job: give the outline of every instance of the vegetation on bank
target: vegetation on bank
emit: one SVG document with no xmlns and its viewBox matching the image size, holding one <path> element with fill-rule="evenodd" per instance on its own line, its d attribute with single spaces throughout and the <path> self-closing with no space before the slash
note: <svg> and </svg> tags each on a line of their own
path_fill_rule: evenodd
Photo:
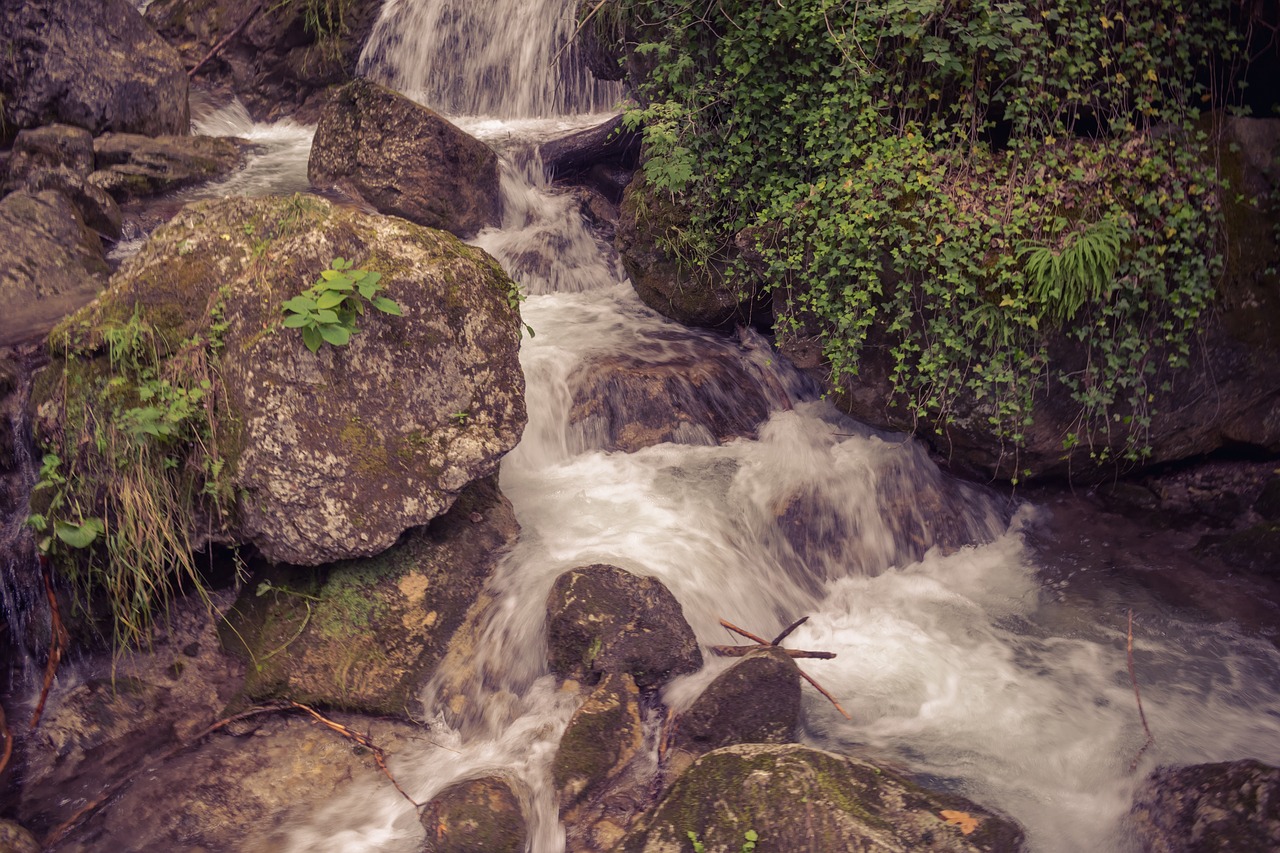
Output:
<svg viewBox="0 0 1280 853">
<path fill-rule="evenodd" d="M 613 0 L 596 15 L 596 34 L 624 50 L 641 103 L 627 118 L 644 129 L 646 182 L 689 210 L 689 222 L 659 235 L 666 249 L 691 270 L 722 270 L 745 292 L 762 285 L 773 293 L 781 335 L 818 335 L 836 387 L 852 378 L 872 350 L 885 359 L 895 399 L 915 421 L 940 429 L 960 420 L 983 419 L 983 429 L 1016 447 L 1033 420 L 1033 404 L 1049 386 L 1060 382 L 1078 409 L 1062 448 L 1087 447 L 1095 464 L 1136 463 L 1147 457 L 1157 395 L 1170 391 L 1187 359 L 1222 272 L 1220 180 L 1204 105 L 1227 100 L 1226 79 L 1238 52 L 1228 25 L 1230 0 L 1115 2 L 1099 0 L 802 0 L 756 3 L 739 0 Z"/>
</svg>

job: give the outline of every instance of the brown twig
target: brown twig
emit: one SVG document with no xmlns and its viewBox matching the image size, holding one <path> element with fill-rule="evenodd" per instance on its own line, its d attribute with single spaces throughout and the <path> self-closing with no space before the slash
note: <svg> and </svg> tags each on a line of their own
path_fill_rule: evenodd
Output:
<svg viewBox="0 0 1280 853">
<path fill-rule="evenodd" d="M 29 725 L 29 730 L 34 730 L 39 724 L 58 666 L 69 643 L 69 636 L 60 617 L 60 611 L 53 587 L 48 557 L 43 555 L 40 558 L 41 572 L 47 597 L 49 602 L 51 618 L 51 633 L 50 646 L 42 688 L 38 702 Z"/>
<path fill-rule="evenodd" d="M 417 802 L 408 795 L 390 772 L 386 764 L 384 751 L 374 743 L 368 735 L 351 729 L 325 717 L 307 705 L 290 701 L 290 705 L 309 714 L 317 721 L 339 734 L 351 740 L 370 751 L 379 768 L 401 795 L 418 809 L 424 805 Z"/>
<path fill-rule="evenodd" d="M 1129 608 L 1128 616 L 1127 653 L 1128 671 L 1134 691 L 1141 722 L 1146 735 L 1146 740 L 1131 762 L 1130 772 L 1135 771 L 1143 754 L 1154 742 L 1154 738 L 1148 725 L 1142 703 L 1139 686 L 1135 674 L 1133 647 L 1133 611 Z"/>
<path fill-rule="evenodd" d="M 0 774 L 5 769 L 12 755 L 12 738 L 7 723 L 3 707 L 0 707 L 0 737 L 3 741 L 3 746 L 0 750 Z"/>
<path fill-rule="evenodd" d="M 817 652 L 794 650 L 781 648 L 778 644 L 809 618 L 806 616 L 790 625 L 772 642 L 739 627 L 723 619 L 718 622 L 725 628 L 755 642 L 756 646 L 713 646 L 711 651 L 723 656 L 743 656 L 753 651 L 777 648 L 792 658 L 810 658 L 831 659 L 837 655 L 831 652 Z M 828 691 L 809 675 L 797 667 L 799 674 L 834 705 L 837 710 L 847 719 L 852 720 L 851 716 Z"/>
<path fill-rule="evenodd" d="M 755 644 L 757 645 L 738 646 L 714 645 L 710 647 L 712 652 L 720 656 L 741 657 L 755 651 L 775 649 L 784 653 L 794 659 L 798 658 L 817 659 L 832 659 L 836 657 L 836 653 L 831 652 L 798 650 L 784 648 L 773 645 Z"/>
<path fill-rule="evenodd" d="M 264 2 L 259 2 L 231 32 L 221 40 L 193 67 L 187 73 L 189 78 L 193 78 L 198 71 L 224 49 L 248 24 L 261 10 Z"/>
</svg>

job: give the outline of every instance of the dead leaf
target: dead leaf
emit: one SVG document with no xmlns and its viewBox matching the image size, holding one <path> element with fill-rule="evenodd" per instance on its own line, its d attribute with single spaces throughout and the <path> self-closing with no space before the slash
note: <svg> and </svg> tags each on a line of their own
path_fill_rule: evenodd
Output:
<svg viewBox="0 0 1280 853">
<path fill-rule="evenodd" d="M 979 821 L 967 813 L 951 810 L 942 810 L 940 813 L 947 823 L 958 826 L 963 835 L 969 835 L 977 828 Z"/>
</svg>

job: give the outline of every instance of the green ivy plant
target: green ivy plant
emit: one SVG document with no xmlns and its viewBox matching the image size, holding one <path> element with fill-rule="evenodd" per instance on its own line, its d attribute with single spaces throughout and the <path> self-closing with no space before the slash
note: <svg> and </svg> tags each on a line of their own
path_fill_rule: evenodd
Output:
<svg viewBox="0 0 1280 853">
<path fill-rule="evenodd" d="M 401 316 L 403 311 L 397 302 L 379 293 L 384 289 L 380 282 L 382 273 L 353 268 L 353 262 L 339 257 L 333 260 L 312 287 L 283 303 L 282 308 L 286 314 L 283 326 L 300 330 L 305 344 L 313 354 L 326 342 L 334 346 L 345 346 L 358 331 L 355 320 L 364 313 L 366 304 L 386 314 Z"/>
<path fill-rule="evenodd" d="M 1096 463 L 1136 463 L 1147 456 L 1154 404 L 1186 363 L 1221 270 L 1219 179 L 1200 105 L 1223 95 L 1208 90 L 1201 68 L 1241 56 L 1227 28 L 1228 2 L 1064 0 L 790 0 L 786 3 L 608 0 L 646 75 L 625 121 L 643 129 L 645 183 L 689 212 L 687 228 L 659 230 L 664 246 L 696 281 L 702 271 L 722 271 L 744 292 L 772 292 L 781 336 L 818 339 L 836 387 L 856 377 L 870 352 L 887 361 L 895 401 L 910 417 L 939 431 L 960 420 L 983 427 L 1015 448 L 1024 442 L 1037 396 L 1060 384 L 1080 408 L 1063 450 L 1084 447 Z M 1060 366 L 1050 358 L 1051 345 L 1065 335 L 1084 351 L 1083 365 Z"/>
</svg>

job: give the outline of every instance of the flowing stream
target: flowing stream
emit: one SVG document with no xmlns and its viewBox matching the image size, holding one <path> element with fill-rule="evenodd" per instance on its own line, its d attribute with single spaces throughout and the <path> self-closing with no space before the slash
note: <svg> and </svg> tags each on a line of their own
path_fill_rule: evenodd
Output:
<svg viewBox="0 0 1280 853">
<path fill-rule="evenodd" d="M 520 445 L 503 461 L 501 483 L 523 526 L 519 542 L 499 571 L 479 653 L 462 672 L 445 666 L 422 696 L 433 732 L 414 754 L 399 754 L 390 769 L 413 798 L 421 802 L 454 781 L 497 771 L 524 781 L 534 853 L 564 850 L 548 768 L 576 700 L 545 671 L 544 615 L 547 592 L 559 572 L 602 561 L 659 578 L 674 592 L 702 644 L 733 642 L 716 623 L 721 617 L 770 637 L 799 615 L 812 617 L 787 644 L 837 652 L 835 660 L 802 662 L 841 701 L 852 722 L 806 687 L 803 741 L 823 748 L 884 757 L 928 781 L 1005 812 L 1024 825 L 1033 851 L 1134 850 L 1125 819 L 1135 787 L 1153 766 L 1252 757 L 1280 763 L 1280 653 L 1231 626 L 1170 607 L 1133 587 L 1108 592 L 1106 575 L 1084 565 L 1064 572 L 1029 544 L 1044 513 L 942 475 L 913 440 L 878 433 L 840 415 L 753 333 L 727 339 L 672 325 L 640 304 L 610 247 L 587 227 L 575 198 L 548 185 L 528 142 L 597 121 L 619 93 L 590 83 L 563 44 L 575 25 L 569 0 L 389 0 L 362 60 L 366 70 L 444 113 L 504 152 L 504 223 L 473 241 L 496 256 L 529 293 L 522 315 L 536 333 L 522 347 L 530 421 Z M 677 439 L 633 452 L 606 451 L 606 429 L 575 414 L 575 402 L 591 396 L 602 365 L 732 363 L 739 378 L 719 404 L 763 398 L 772 412 L 754 435 L 721 442 L 695 425 L 676 432 Z M 422 843 L 415 810 L 386 785 L 352 788 L 290 827 L 284 849 L 301 853 L 409 853 Z M 232 109 L 206 119 L 262 139 L 270 158 L 220 191 L 273 192 L 305 174 L 307 128 L 251 126 Z M 1127 607 L 1142 614 L 1135 642 L 1136 673 L 1156 741 L 1133 772 L 1129 764 L 1145 741 L 1128 673 L 1125 644 Z M 705 670 L 669 685 L 663 697 L 683 707 L 727 662 L 709 657 Z M 470 692 L 472 713 L 446 719 L 434 700 L 448 686 Z"/>
</svg>

